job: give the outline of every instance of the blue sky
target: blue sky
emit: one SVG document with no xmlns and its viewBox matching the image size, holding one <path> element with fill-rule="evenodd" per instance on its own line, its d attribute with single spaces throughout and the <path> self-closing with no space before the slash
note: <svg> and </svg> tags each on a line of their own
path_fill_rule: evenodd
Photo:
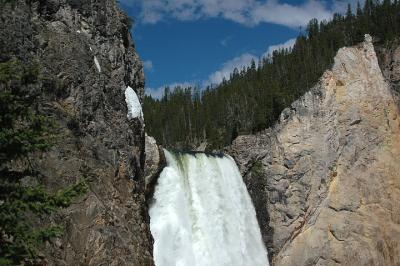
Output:
<svg viewBox="0 0 400 266">
<path fill-rule="evenodd" d="M 136 47 L 145 67 L 146 85 L 146 93 L 159 97 L 165 86 L 185 85 L 197 85 L 203 87 L 210 84 L 219 84 L 224 76 L 226 79 L 235 67 L 239 68 L 275 49 L 292 46 L 295 38 L 310 19 L 315 17 L 321 20 L 330 18 L 334 12 L 344 12 L 348 2 L 355 6 L 356 0 L 329 0 L 323 1 L 309 0 L 162 0 L 120 0 L 121 7 L 135 20 L 132 32 Z"/>
</svg>

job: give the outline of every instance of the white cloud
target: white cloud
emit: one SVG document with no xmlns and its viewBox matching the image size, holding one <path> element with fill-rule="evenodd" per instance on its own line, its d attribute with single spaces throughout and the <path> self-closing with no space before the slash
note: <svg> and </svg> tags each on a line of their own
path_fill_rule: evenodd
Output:
<svg viewBox="0 0 400 266">
<path fill-rule="evenodd" d="M 143 61 L 143 66 L 145 69 L 150 71 L 153 70 L 153 64 L 151 60 L 147 60 Z"/>
<path fill-rule="evenodd" d="M 279 0 L 120 0 L 126 5 L 138 5 L 141 9 L 139 20 L 143 23 L 154 24 L 171 18 L 183 21 L 192 21 L 200 19 L 214 18 L 218 17 L 233 21 L 248 26 L 253 26 L 263 23 L 272 23 L 294 28 L 306 25 L 310 19 L 315 18 L 319 20 L 325 19 L 329 20 L 335 12 L 342 13 L 346 11 L 347 5 L 349 2 L 355 11 L 357 0 L 333 0 L 333 4 L 329 8 L 325 1 L 311 0 L 306 0 L 303 4 L 297 5 L 285 3 Z M 223 78 L 228 79 L 235 68 L 241 69 L 242 67 L 250 65 L 252 59 L 258 63 L 258 57 L 250 53 L 245 53 L 222 64 L 220 69 L 209 75 L 208 79 L 201 82 L 202 86 L 221 83 Z M 296 39 L 291 39 L 283 43 L 270 46 L 260 57 L 266 56 L 276 50 L 293 47 Z M 164 91 L 165 86 L 157 88 L 147 88 L 146 94 L 151 95 L 156 98 L 160 98 Z M 195 85 L 194 82 L 181 82 L 167 85 L 172 89 L 176 86 L 186 87 Z M 143 62 L 145 68 L 152 69 L 153 66 L 151 61 Z M 229 36 L 219 42 L 223 46 L 228 46 Z"/>
<path fill-rule="evenodd" d="M 333 9 L 334 13 L 342 13 L 342 14 L 346 12 L 348 4 L 350 4 L 352 8 L 353 13 L 356 13 L 357 3 L 360 3 L 361 7 L 363 7 L 365 1 L 355 0 L 336 0 L 338 1 L 334 1 L 333 4 L 332 11 Z"/>
<path fill-rule="evenodd" d="M 290 27 L 294 27 L 305 26 L 311 18 L 316 18 L 321 20 L 330 18 L 334 12 L 344 12 L 345 7 L 350 1 L 354 6 L 355 0 L 333 0 L 333 4 L 329 7 L 325 1 L 311 0 L 307 0 L 302 4 L 291 4 L 276 0 L 145 0 L 141 1 L 137 0 L 121 0 L 126 5 L 131 5 L 135 4 L 140 7 L 141 12 L 139 18 L 140 22 L 153 24 L 171 18 L 183 21 L 191 21 L 200 19 L 215 18 L 219 17 L 249 26 L 253 26 L 262 23 L 272 23 Z"/>
<path fill-rule="evenodd" d="M 156 99 L 160 99 L 162 96 L 164 92 L 164 86 L 157 88 L 146 88 L 145 90 L 145 94 L 151 96 Z"/>
<path fill-rule="evenodd" d="M 259 57 L 253 54 L 249 53 L 245 53 L 230 60 L 222 64 L 221 68 L 213 73 L 209 76 L 208 80 L 203 82 L 203 86 L 219 84 L 222 82 L 224 78 L 227 80 L 230 78 L 230 74 L 233 72 L 236 67 L 240 71 L 244 67 L 250 66 L 252 59 L 258 64 L 259 59 L 270 54 L 275 50 L 290 48 L 294 46 L 296 38 L 292 38 L 294 39 L 290 39 L 283 43 L 269 46 L 266 52 Z"/>
<path fill-rule="evenodd" d="M 252 60 L 256 61 L 259 59 L 254 55 L 249 53 L 245 53 L 228 61 L 223 64 L 219 70 L 215 72 L 210 75 L 207 81 L 203 82 L 203 85 L 218 84 L 222 82 L 224 78 L 227 80 L 230 78 L 230 75 L 234 70 L 236 67 L 239 71 L 244 67 L 249 66 Z"/>
<path fill-rule="evenodd" d="M 226 62 L 221 65 L 220 69 L 209 75 L 208 79 L 200 83 L 203 88 L 210 85 L 217 85 L 221 83 L 224 79 L 229 80 L 231 74 L 236 67 L 239 71 L 244 67 L 249 67 L 253 59 L 257 65 L 260 58 L 269 54 L 271 54 L 274 50 L 278 50 L 284 48 L 291 48 L 295 43 L 296 39 L 294 38 L 290 39 L 283 43 L 269 46 L 266 52 L 259 57 L 253 54 L 249 53 L 245 53 L 230 60 Z M 184 88 L 189 86 L 194 87 L 198 82 L 183 82 L 179 83 L 174 83 L 154 89 L 152 88 L 146 88 L 146 94 L 150 95 L 154 98 L 160 99 L 164 92 L 165 87 L 167 86 L 171 89 L 180 86 Z"/>
<path fill-rule="evenodd" d="M 165 88 L 168 87 L 172 90 L 173 89 L 178 86 L 184 88 L 190 87 L 194 87 L 196 83 L 192 82 L 180 82 L 182 83 L 176 82 L 178 83 L 173 83 L 163 86 L 156 88 L 146 88 L 145 92 L 146 94 L 151 96 L 154 98 L 159 99 L 163 96 Z"/>
<path fill-rule="evenodd" d="M 286 26 L 291 27 L 297 27 L 306 25 L 311 19 L 316 18 L 319 20 L 328 19 L 332 16 L 332 11 L 327 9 L 323 2 L 319 1 L 311 0 L 305 2 L 304 4 L 295 6 L 285 3 L 282 4 L 275 0 L 272 0 L 265 3 L 257 5 L 257 7 L 252 10 L 252 24 L 256 25 L 263 22 L 272 23 Z"/>
<path fill-rule="evenodd" d="M 267 50 L 262 56 L 263 57 L 267 57 L 269 53 L 271 56 L 273 52 L 273 51 L 278 50 L 284 49 L 288 49 L 293 47 L 296 41 L 296 38 L 292 38 L 294 39 L 290 39 L 283 43 L 269 46 Z"/>
</svg>

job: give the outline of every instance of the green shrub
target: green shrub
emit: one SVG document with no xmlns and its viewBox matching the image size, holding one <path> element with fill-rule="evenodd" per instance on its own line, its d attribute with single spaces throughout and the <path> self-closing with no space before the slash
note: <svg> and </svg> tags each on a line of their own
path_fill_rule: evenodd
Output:
<svg viewBox="0 0 400 266">
<path fill-rule="evenodd" d="M 56 211 L 60 208 L 69 206 L 74 198 L 82 194 L 88 189 L 84 180 L 70 187 L 65 188 L 55 193 L 50 193 L 41 185 L 27 185 L 27 180 L 35 180 L 40 184 L 40 173 L 32 166 L 30 158 L 40 152 L 46 151 L 52 146 L 54 139 L 57 135 L 57 128 L 53 120 L 34 111 L 36 89 L 39 87 L 39 69 L 38 64 L 30 63 L 22 63 L 16 60 L 0 63 L 0 265 L 9 265 L 32 264 L 38 257 L 38 253 L 43 243 L 51 238 L 61 234 L 62 230 L 61 226 L 39 226 L 40 222 L 51 213 Z"/>
</svg>

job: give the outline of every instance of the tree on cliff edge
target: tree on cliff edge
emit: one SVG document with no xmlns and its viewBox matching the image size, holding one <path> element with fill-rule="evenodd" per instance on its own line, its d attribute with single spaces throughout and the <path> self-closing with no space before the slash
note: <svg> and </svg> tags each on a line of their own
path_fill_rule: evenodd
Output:
<svg viewBox="0 0 400 266">
<path fill-rule="evenodd" d="M 153 99 L 150 95 L 144 98 L 143 108 L 146 119 L 146 131 L 165 147 L 179 149 L 192 149 L 206 142 L 210 151 L 222 149 L 230 144 L 237 135 L 252 134 L 263 130 L 274 125 L 283 109 L 288 107 L 312 86 L 317 83 L 324 71 L 332 66 L 336 54 L 339 48 L 346 46 L 352 46 L 364 40 L 364 34 L 371 34 L 378 45 L 387 45 L 394 41 L 400 42 L 400 0 L 381 0 L 359 0 L 354 15 L 352 7 L 348 5 L 346 14 L 335 14 L 330 21 L 313 19 L 308 24 L 304 32 L 300 33 L 292 49 L 280 49 L 261 59 L 257 68 L 255 62 L 251 62 L 250 67 L 234 70 L 229 79 L 216 86 L 203 89 L 196 96 L 192 92 L 198 89 L 179 87 L 167 89 L 161 99 Z"/>
<path fill-rule="evenodd" d="M 22 63 L 16 60 L 0 63 L 0 265 L 33 265 L 37 263 L 38 253 L 43 243 L 51 238 L 60 234 L 62 230 L 59 226 L 46 226 L 40 225 L 44 218 L 61 207 L 66 207 L 71 204 L 72 199 L 84 192 L 87 188 L 84 182 L 79 183 L 71 187 L 61 190 L 54 194 L 48 193 L 44 187 L 40 185 L 41 175 L 32 165 L 30 158 L 49 149 L 56 136 L 56 127 L 53 121 L 47 117 L 38 114 L 34 107 L 37 96 L 35 92 L 39 91 L 39 69 L 37 64 Z"/>
</svg>

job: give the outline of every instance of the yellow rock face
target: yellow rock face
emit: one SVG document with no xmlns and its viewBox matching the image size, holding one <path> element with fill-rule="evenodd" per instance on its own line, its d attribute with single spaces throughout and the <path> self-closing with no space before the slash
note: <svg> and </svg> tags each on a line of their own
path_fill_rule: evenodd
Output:
<svg viewBox="0 0 400 266">
<path fill-rule="evenodd" d="M 399 108 L 394 97 L 382 74 L 370 36 L 366 36 L 365 42 L 355 47 L 340 49 L 331 70 L 325 72 L 319 83 L 289 108 L 284 110 L 277 125 L 257 135 L 241 136 L 236 139 L 231 148 L 231 153 L 235 158 L 243 174 L 256 208 L 263 236 L 274 265 L 284 266 L 301 265 L 400 265 L 400 147 Z M 256 172 L 251 170 L 256 161 L 260 169 Z"/>
<path fill-rule="evenodd" d="M 275 265 L 400 265 L 400 136 L 398 119 L 399 111 L 388 86 L 383 77 L 371 41 L 367 39 L 361 46 L 341 49 L 336 56 L 334 67 L 322 79 L 321 88 L 326 95 L 318 109 L 325 109 L 335 110 L 334 129 L 339 139 L 335 172 L 328 186 L 326 197 L 313 207 L 313 212 L 294 238 L 287 243 L 275 258 Z M 328 128 L 333 124 L 327 124 Z"/>
</svg>

